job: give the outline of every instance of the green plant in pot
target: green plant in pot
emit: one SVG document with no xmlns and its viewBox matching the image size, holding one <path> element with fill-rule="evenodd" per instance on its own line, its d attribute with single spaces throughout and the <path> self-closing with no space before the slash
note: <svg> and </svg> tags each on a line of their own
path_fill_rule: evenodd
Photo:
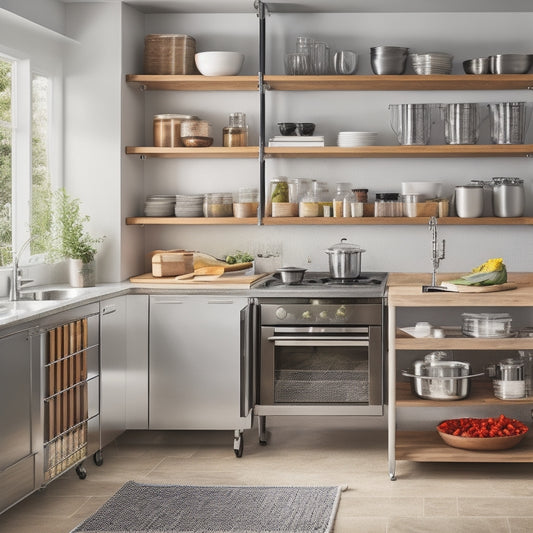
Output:
<svg viewBox="0 0 533 533">
<path fill-rule="evenodd" d="M 86 223 L 90 220 L 89 216 L 81 214 L 80 199 L 71 197 L 64 189 L 58 189 L 53 195 L 51 209 L 50 225 L 48 230 L 44 231 L 34 230 L 34 234 L 41 235 L 40 239 L 47 242 L 48 256 L 50 260 L 68 259 L 69 265 L 69 284 L 74 287 L 85 287 L 94 286 L 96 281 L 95 263 L 96 247 L 104 239 L 91 236 L 85 228 Z"/>
</svg>

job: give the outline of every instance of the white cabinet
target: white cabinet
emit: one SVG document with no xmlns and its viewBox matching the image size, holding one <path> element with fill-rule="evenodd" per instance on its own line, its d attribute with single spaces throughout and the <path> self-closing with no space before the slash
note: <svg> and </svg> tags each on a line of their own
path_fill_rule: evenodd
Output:
<svg viewBox="0 0 533 533">
<path fill-rule="evenodd" d="M 32 389 L 30 340 L 28 330 L 15 333 L 0 337 L 0 403 L 2 407 L 0 413 L 0 513 L 34 490 L 34 461 L 32 453 Z"/>
<path fill-rule="evenodd" d="M 100 408 L 101 430 L 101 446 L 104 447 L 122 433 L 126 428 L 126 296 L 121 296 L 105 300 L 100 303 L 100 348 L 101 370 L 101 401 Z"/>
<path fill-rule="evenodd" d="M 241 430 L 251 427 L 251 415 L 249 401 L 245 398 L 249 384 L 249 354 L 245 324 L 249 323 L 245 316 L 248 306 L 248 299 L 243 297 L 195 295 L 191 296 L 150 296 L 149 386 L 149 429 L 203 429 L 207 430 L 228 429 Z"/>
</svg>

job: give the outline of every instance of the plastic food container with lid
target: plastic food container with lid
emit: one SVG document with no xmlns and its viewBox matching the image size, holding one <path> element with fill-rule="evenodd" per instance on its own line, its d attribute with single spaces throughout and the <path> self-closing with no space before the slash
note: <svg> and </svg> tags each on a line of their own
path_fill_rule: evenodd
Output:
<svg viewBox="0 0 533 533">
<path fill-rule="evenodd" d="M 511 332 L 511 327 L 512 317 L 507 313 L 462 313 L 462 333 L 467 336 L 471 337 L 492 338 L 500 338 L 510 336 Z"/>
</svg>

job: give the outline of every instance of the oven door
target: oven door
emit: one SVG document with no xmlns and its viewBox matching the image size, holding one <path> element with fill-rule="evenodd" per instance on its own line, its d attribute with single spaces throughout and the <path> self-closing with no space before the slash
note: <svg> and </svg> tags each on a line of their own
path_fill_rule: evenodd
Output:
<svg viewBox="0 0 533 533">
<path fill-rule="evenodd" d="M 349 327 L 272 327 L 262 326 L 261 331 L 260 386 L 259 405 L 356 406 L 379 406 L 379 411 L 383 404 L 383 375 L 381 326 Z"/>
</svg>

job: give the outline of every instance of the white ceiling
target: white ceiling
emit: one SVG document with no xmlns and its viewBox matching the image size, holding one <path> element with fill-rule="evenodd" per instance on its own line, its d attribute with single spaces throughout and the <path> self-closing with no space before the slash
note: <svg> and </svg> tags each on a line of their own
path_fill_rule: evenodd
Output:
<svg viewBox="0 0 533 533">
<path fill-rule="evenodd" d="M 533 0 L 270 0 L 265 2 L 271 12 L 443 12 L 533 12 Z M 134 7 L 143 13 L 163 13 L 167 12 L 200 13 L 205 12 L 246 13 L 255 11 L 254 0 L 60 0 L 66 3 L 85 2 L 123 2 Z"/>
</svg>

